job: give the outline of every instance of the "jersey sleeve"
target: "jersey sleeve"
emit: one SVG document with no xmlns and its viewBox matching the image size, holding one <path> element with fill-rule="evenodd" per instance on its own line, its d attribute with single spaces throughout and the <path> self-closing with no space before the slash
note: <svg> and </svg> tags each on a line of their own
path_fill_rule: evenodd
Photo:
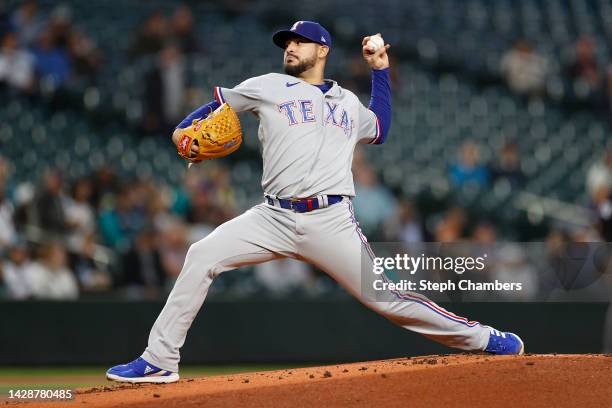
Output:
<svg viewBox="0 0 612 408">
<path fill-rule="evenodd" d="M 233 88 L 225 88 L 216 86 L 214 89 L 214 94 L 215 98 L 220 104 L 227 103 L 237 112 L 250 111 L 256 111 L 259 105 L 261 98 L 261 81 L 259 77 L 255 77 L 246 80 Z"/>
<path fill-rule="evenodd" d="M 359 112 L 357 139 L 359 143 L 365 143 L 374 144 L 381 137 L 381 128 L 376 114 L 371 110 L 365 107 L 363 104 L 359 103 Z"/>
</svg>

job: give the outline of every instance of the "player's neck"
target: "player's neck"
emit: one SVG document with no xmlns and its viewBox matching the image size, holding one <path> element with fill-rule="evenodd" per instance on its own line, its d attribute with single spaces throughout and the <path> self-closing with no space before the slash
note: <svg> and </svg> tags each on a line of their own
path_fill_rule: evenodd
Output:
<svg viewBox="0 0 612 408">
<path fill-rule="evenodd" d="M 324 77 L 323 70 L 319 70 L 314 68 L 303 72 L 297 76 L 302 80 L 313 85 L 320 85 L 324 84 Z"/>
</svg>

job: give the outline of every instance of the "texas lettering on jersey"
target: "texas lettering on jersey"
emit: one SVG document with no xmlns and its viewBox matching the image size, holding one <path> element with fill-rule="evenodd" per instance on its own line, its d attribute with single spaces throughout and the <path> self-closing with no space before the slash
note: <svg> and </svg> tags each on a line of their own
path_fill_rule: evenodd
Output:
<svg viewBox="0 0 612 408">
<path fill-rule="evenodd" d="M 339 86 L 335 81 L 327 80 L 331 86 L 324 94 L 319 88 L 292 76 L 273 73 L 250 78 L 233 88 L 216 87 L 214 92 L 217 102 L 221 104 L 226 102 L 237 112 L 251 111 L 259 120 L 258 137 L 261 143 L 263 164 L 262 179 L 262 188 L 265 193 L 282 198 L 309 197 L 325 194 L 355 196 L 351 169 L 354 149 L 358 143 L 368 143 L 376 139 L 380 133 L 376 115 L 362 104 L 354 93 Z"/>
<path fill-rule="evenodd" d="M 278 111 L 285 116 L 290 126 L 302 124 L 317 123 L 317 116 L 313 109 L 313 100 L 293 100 L 287 101 L 277 105 Z M 351 137 L 352 133 L 355 126 L 353 121 L 346 110 L 336 103 L 326 101 L 323 108 L 324 126 L 335 126 L 341 128 L 347 137 Z"/>
</svg>

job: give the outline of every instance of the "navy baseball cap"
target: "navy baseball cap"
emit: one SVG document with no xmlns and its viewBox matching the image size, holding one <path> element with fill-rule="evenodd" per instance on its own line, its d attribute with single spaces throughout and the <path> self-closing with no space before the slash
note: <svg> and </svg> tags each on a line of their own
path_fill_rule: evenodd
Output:
<svg viewBox="0 0 612 408">
<path fill-rule="evenodd" d="M 332 44 L 331 36 L 327 30 L 323 26 L 316 22 L 310 21 L 296 21 L 290 29 L 277 31 L 272 38 L 274 43 L 280 48 L 285 49 L 287 40 L 296 35 L 317 43 L 327 46 L 331 48 Z"/>
</svg>

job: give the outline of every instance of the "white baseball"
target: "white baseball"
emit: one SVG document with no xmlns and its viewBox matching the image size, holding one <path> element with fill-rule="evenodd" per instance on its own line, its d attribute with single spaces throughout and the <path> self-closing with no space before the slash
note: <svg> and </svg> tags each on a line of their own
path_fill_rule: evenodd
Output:
<svg viewBox="0 0 612 408">
<path fill-rule="evenodd" d="M 384 46 L 384 42 L 383 38 L 379 35 L 372 35 L 374 36 L 370 36 L 369 40 L 367 41 L 366 46 L 369 51 L 369 52 L 374 53 Z"/>
</svg>

